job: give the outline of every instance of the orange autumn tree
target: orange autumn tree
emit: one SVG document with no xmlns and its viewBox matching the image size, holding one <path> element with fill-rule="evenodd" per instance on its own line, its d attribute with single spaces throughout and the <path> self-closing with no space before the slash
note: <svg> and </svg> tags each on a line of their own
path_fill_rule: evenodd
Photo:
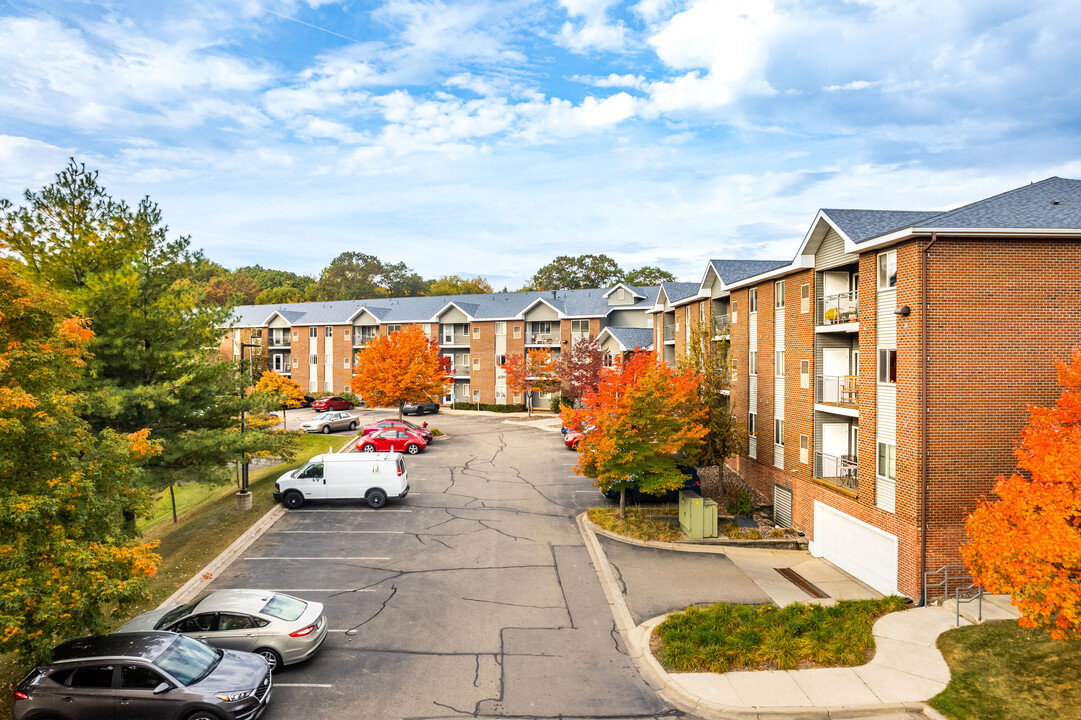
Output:
<svg viewBox="0 0 1081 720">
<path fill-rule="evenodd" d="M 430 340 L 418 325 L 410 325 L 387 336 L 377 337 L 356 356 L 354 374 L 350 383 L 352 391 L 372 407 L 398 407 L 399 420 L 402 416 L 402 408 L 406 402 L 423 401 L 446 394 L 453 381 L 447 374 L 437 345 Z"/>
<path fill-rule="evenodd" d="M 0 653 L 17 653 L 37 662 L 59 641 L 107 631 L 125 611 L 144 596 L 146 579 L 154 575 L 159 562 L 152 543 L 139 542 L 123 519 L 125 510 L 148 511 L 149 499 L 140 480 L 144 462 L 159 452 L 159 443 L 151 441 L 147 429 L 126 435 L 107 430 L 97 434 L 76 414 L 82 401 L 74 389 L 86 371 L 86 345 L 93 335 L 84 320 L 67 316 L 65 299 L 45 288 L 15 277 L 14 260 L 3 256 L 0 242 L 0 475 L 3 479 L 0 524 Z"/>
<path fill-rule="evenodd" d="M 565 408 L 561 414 L 564 424 L 588 428 L 579 444 L 580 458 L 574 469 L 577 474 L 595 478 L 594 485 L 620 492 L 619 515 L 625 517 L 625 491 L 634 485 L 647 494 L 658 494 L 683 487 L 684 478 L 677 467 L 676 453 L 693 452 L 705 435 L 705 410 L 698 399 L 699 374 L 690 369 L 678 370 L 656 360 L 651 353 L 634 353 L 622 366 L 602 371 L 600 383 L 595 390 L 588 390 L 582 398 L 582 408 L 575 410 Z"/>
<path fill-rule="evenodd" d="M 967 542 L 961 553 L 976 582 L 991 593 L 1011 593 L 1014 604 L 1022 614 L 1021 626 L 1047 630 L 1053 638 L 1063 640 L 1081 637 L 1081 350 L 1075 350 L 1070 363 L 1056 362 L 1059 383 L 1064 389 L 1054 408 L 1031 407 L 1028 425 L 1021 430 L 1021 444 L 1015 452 L 1020 470 L 1027 471 L 1027 477 L 1017 473 L 998 477 L 994 492 L 998 499 L 985 501 L 967 518 Z"/>
<path fill-rule="evenodd" d="M 283 428 L 287 429 L 286 423 L 287 419 L 286 412 L 287 408 L 298 408 L 304 401 L 304 394 L 302 388 L 294 380 L 274 371 L 267 371 L 262 374 L 252 393 L 258 396 L 261 404 L 267 409 L 281 407 Z"/>
<path fill-rule="evenodd" d="M 559 362 L 547 348 L 509 355 L 501 366 L 505 372 L 507 388 L 513 393 L 524 396 L 528 393 L 549 391 L 558 385 Z"/>
</svg>

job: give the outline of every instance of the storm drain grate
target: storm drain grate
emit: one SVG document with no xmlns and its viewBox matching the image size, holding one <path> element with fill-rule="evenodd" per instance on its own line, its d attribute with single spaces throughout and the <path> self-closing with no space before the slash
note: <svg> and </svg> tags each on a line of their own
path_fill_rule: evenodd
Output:
<svg viewBox="0 0 1081 720">
<path fill-rule="evenodd" d="M 812 597 L 822 599 L 830 597 L 820 589 L 794 570 L 790 568 L 774 568 L 777 572 Z"/>
</svg>

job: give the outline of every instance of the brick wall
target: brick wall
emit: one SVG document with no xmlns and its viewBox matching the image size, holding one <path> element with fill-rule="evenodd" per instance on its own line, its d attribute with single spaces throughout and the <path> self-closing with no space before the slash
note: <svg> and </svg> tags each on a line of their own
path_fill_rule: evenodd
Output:
<svg viewBox="0 0 1081 720">
<path fill-rule="evenodd" d="M 296 367 L 292 369 L 291 378 L 298 383 L 305 394 L 310 394 L 309 379 L 309 354 L 316 351 L 310 349 L 309 327 L 305 326 L 293 326 L 291 340 L 291 355 L 299 360 Z"/>
<path fill-rule="evenodd" d="M 471 366 L 470 383 L 470 392 L 480 391 L 480 402 L 490 404 L 495 403 L 495 322 L 472 322 L 470 330 L 470 362 Z M 480 337 L 475 339 L 473 333 L 479 330 Z M 474 359 L 479 360 L 479 368 L 474 366 Z M 569 335 L 569 323 L 566 323 L 568 327 L 567 331 Z"/>
<path fill-rule="evenodd" d="M 787 477 L 810 480 L 813 472 L 814 447 L 813 442 L 814 409 L 814 308 L 813 303 L 808 303 L 808 312 L 802 312 L 801 301 L 801 284 L 814 283 L 814 269 L 809 269 L 786 277 L 785 292 L 785 466 Z M 808 437 L 807 462 L 800 461 L 800 434 Z M 809 373 L 806 388 L 801 387 L 801 363 L 804 359 L 808 362 Z M 792 488 L 790 482 L 781 485 Z"/>
<path fill-rule="evenodd" d="M 352 343 L 352 326 L 334 326 L 331 344 L 334 365 L 330 376 L 333 381 L 333 392 L 338 393 L 345 389 L 349 389 L 350 380 L 352 376 L 354 363 Z M 349 366 L 345 368 L 344 361 L 349 358 Z M 345 332 L 349 333 L 347 340 Z"/>
</svg>

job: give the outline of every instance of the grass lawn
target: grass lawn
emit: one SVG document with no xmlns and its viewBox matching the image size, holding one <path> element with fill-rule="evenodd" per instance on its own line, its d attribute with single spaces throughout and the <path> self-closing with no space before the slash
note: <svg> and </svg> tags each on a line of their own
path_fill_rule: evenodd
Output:
<svg viewBox="0 0 1081 720">
<path fill-rule="evenodd" d="M 876 600 L 842 600 L 831 606 L 796 603 L 781 608 L 771 605 L 735 605 L 720 603 L 705 608 L 691 607 L 682 612 L 672 614 L 656 628 L 654 653 L 667 669 L 680 672 L 726 672 L 739 669 L 758 670 L 783 670 L 810 667 L 853 666 L 866 663 L 875 646 L 871 628 L 876 619 L 889 612 L 904 610 L 907 606 L 903 598 L 893 596 Z"/>
<path fill-rule="evenodd" d="M 207 502 L 185 513 L 176 525 L 172 523 L 167 490 L 165 499 L 169 522 L 160 522 L 144 534 L 144 539 L 161 541 L 157 551 L 162 559 L 158 573 L 147 584 L 148 599 L 122 616 L 114 618 L 114 627 L 120 625 L 130 617 L 154 608 L 171 595 L 273 507 L 272 489 L 274 480 L 286 471 L 299 467 L 314 455 L 326 452 L 329 444 L 335 451 L 353 438 L 305 435 L 297 457 L 293 461 L 250 473 L 248 486 L 253 494 L 253 509 L 249 512 L 240 513 L 235 511 L 234 487 L 211 486 L 214 491 Z M 0 717 L 10 717 L 13 687 L 29 671 L 30 666 L 17 657 L 4 656 L 0 658 Z"/>
<path fill-rule="evenodd" d="M 1053 640 L 1044 631 L 1023 629 L 1014 621 L 1001 621 L 953 629 L 940 636 L 937 643 L 951 670 L 952 679 L 944 691 L 930 700 L 929 704 L 953 720 L 1030 720 L 1034 718 L 1077 718 L 1081 711 L 1081 639 L 1065 643 Z"/>
<path fill-rule="evenodd" d="M 644 541 L 674 541 L 680 539 L 681 535 L 678 526 L 649 518 L 648 515 L 664 515 L 675 514 L 666 508 L 652 508 L 630 507 L 626 508 L 626 519 L 620 520 L 618 516 L 618 508 L 589 508 L 588 517 L 593 523 L 606 530 L 628 537 Z"/>
</svg>

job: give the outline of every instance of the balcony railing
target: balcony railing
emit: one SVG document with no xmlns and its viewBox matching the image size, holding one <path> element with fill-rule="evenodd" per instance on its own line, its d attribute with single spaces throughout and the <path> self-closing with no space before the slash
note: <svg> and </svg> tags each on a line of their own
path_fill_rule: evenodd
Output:
<svg viewBox="0 0 1081 720">
<path fill-rule="evenodd" d="M 443 333 L 438 336 L 441 346 L 468 346 L 470 342 L 468 333 L 457 333 L 451 334 L 447 333 Z"/>
<path fill-rule="evenodd" d="M 842 376 L 816 376 L 815 391 L 815 402 L 825 404 L 854 408 L 858 406 L 858 397 L 859 385 L 858 376 L 852 375 Z"/>
<path fill-rule="evenodd" d="M 858 490 L 858 460 L 856 456 L 848 455 L 837 457 L 819 452 L 815 452 L 814 463 L 814 477 L 830 482 L 838 486 L 855 491 Z"/>
<path fill-rule="evenodd" d="M 674 325 L 665 325 L 663 329 L 665 342 L 674 341 Z"/>
<path fill-rule="evenodd" d="M 525 344 L 530 345 L 558 345 L 560 341 L 558 335 L 551 333 L 532 333 L 527 335 Z"/>
<path fill-rule="evenodd" d="M 375 334 L 362 334 L 358 335 L 354 335 L 353 344 L 356 347 L 368 345 L 376 339 L 379 336 Z"/>
<path fill-rule="evenodd" d="M 825 296 L 817 301 L 817 325 L 823 325 L 840 324 L 854 322 L 858 322 L 858 291 Z"/>
<path fill-rule="evenodd" d="M 275 338 L 271 337 L 268 342 L 268 347 L 271 349 L 287 349 L 291 347 L 291 341 L 289 337 L 281 338 Z"/>
<path fill-rule="evenodd" d="M 450 374 L 455 377 L 468 377 L 470 374 L 470 368 L 467 366 L 456 366 L 451 368 Z"/>
<path fill-rule="evenodd" d="M 730 318 L 727 314 L 713 317 L 713 338 L 719 338 L 730 335 Z"/>
</svg>

